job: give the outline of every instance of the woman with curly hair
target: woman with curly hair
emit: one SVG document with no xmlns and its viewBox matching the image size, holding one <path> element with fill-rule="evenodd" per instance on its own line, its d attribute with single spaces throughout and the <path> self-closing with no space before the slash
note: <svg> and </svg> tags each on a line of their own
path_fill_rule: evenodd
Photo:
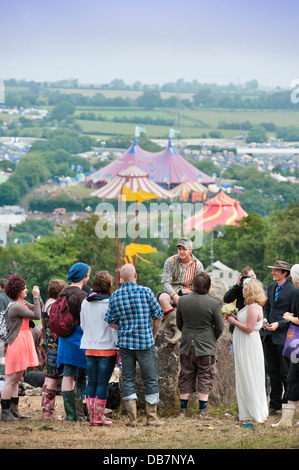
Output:
<svg viewBox="0 0 299 470">
<path fill-rule="evenodd" d="M 31 330 L 29 324 L 30 320 L 41 319 L 41 310 L 40 291 L 38 286 L 34 286 L 32 291 L 33 297 L 33 305 L 23 300 L 26 298 L 28 290 L 24 279 L 18 275 L 11 275 L 5 286 L 6 295 L 11 299 L 7 312 L 8 326 L 8 332 L 7 347 L 5 357 L 5 372 L 6 378 L 1 393 L 1 421 L 11 421 L 17 418 L 26 418 L 18 411 L 18 384 L 22 377 L 25 370 L 29 367 L 35 367 L 39 365 L 39 362 Z"/>
</svg>

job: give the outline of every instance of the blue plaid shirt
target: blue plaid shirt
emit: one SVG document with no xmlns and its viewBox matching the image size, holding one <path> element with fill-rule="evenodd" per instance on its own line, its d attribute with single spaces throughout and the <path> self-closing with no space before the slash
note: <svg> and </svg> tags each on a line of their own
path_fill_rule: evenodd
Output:
<svg viewBox="0 0 299 470">
<path fill-rule="evenodd" d="M 162 318 L 163 314 L 162 310 L 153 292 L 147 287 L 141 286 L 134 282 L 121 284 L 121 287 L 112 294 L 109 300 L 108 310 L 104 320 L 110 324 L 118 324 L 118 345 L 121 348 L 136 349 L 147 349 L 151 347 L 155 341 L 152 330 L 151 320 Z"/>
</svg>

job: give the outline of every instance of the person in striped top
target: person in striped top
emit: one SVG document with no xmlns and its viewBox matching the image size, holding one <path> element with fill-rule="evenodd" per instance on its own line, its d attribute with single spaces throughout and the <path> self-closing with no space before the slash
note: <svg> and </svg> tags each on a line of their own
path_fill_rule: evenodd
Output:
<svg viewBox="0 0 299 470">
<path fill-rule="evenodd" d="M 159 294 L 158 299 L 162 308 L 164 316 L 167 316 L 170 323 L 174 331 L 174 336 L 169 342 L 174 344 L 180 340 L 181 333 L 176 327 L 175 312 L 180 296 L 193 292 L 193 283 L 195 275 L 203 270 L 203 265 L 192 253 L 193 245 L 189 237 L 181 237 L 177 243 L 178 253 L 170 257 L 165 261 L 161 284 L 163 288 L 163 292 Z"/>
</svg>

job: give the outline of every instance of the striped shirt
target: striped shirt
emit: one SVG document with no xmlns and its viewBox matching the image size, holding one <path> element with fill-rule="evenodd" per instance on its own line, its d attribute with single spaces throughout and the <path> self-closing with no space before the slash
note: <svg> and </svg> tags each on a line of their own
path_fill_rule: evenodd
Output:
<svg viewBox="0 0 299 470">
<path fill-rule="evenodd" d="M 164 265 L 163 275 L 161 283 L 163 288 L 165 292 L 172 296 L 180 290 L 184 293 L 184 288 L 192 289 L 193 280 L 197 272 L 203 271 L 203 266 L 201 262 L 191 253 L 191 259 L 189 263 L 184 267 L 180 258 L 178 254 L 176 254 L 167 259 Z"/>
<path fill-rule="evenodd" d="M 104 320 L 110 324 L 118 324 L 118 345 L 121 348 L 136 349 L 149 349 L 155 342 L 152 329 L 151 320 L 155 320 L 163 317 L 163 313 L 159 304 L 153 292 L 147 287 L 141 286 L 134 282 L 121 284 L 121 287 L 112 294 L 109 300 L 108 310 Z"/>
</svg>

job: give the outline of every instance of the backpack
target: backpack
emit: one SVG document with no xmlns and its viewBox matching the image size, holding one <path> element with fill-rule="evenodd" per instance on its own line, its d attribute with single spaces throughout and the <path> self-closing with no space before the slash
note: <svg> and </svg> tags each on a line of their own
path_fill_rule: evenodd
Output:
<svg viewBox="0 0 299 470">
<path fill-rule="evenodd" d="M 61 337 L 67 337 L 71 335 L 79 324 L 79 320 L 76 320 L 70 311 L 67 299 L 73 292 L 66 295 L 58 298 L 55 302 L 51 304 L 49 312 L 49 322 L 50 330 L 58 336 Z"/>
<path fill-rule="evenodd" d="M 16 302 L 12 301 L 8 304 L 8 305 L 5 311 L 1 311 L 0 314 L 0 341 L 7 342 L 8 336 L 8 308 L 14 303 Z"/>
</svg>

